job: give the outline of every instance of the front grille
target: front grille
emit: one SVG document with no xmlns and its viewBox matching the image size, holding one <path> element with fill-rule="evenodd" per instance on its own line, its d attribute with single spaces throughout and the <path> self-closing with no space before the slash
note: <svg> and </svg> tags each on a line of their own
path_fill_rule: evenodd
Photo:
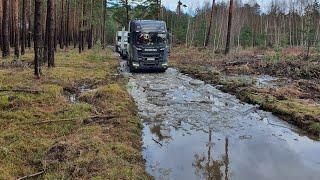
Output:
<svg viewBox="0 0 320 180">
<path fill-rule="evenodd" d="M 162 59 L 163 53 L 158 50 L 157 51 L 153 51 L 143 50 L 144 51 L 140 51 L 138 52 L 139 58 L 140 58 L 147 63 L 151 64 L 153 63 L 154 65 L 154 62 L 152 61 L 162 61 L 163 57 Z M 151 58 L 154 58 L 154 60 L 148 60 Z"/>
</svg>

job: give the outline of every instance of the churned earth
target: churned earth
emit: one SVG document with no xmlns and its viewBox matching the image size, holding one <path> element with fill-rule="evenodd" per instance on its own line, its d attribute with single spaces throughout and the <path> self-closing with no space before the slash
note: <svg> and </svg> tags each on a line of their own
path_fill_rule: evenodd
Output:
<svg viewBox="0 0 320 180">
<path fill-rule="evenodd" d="M 121 62 L 120 72 L 129 78 L 129 82 L 127 86 L 129 92 L 134 99 L 139 109 L 139 116 L 144 125 L 143 132 L 143 154 L 146 161 L 147 172 L 157 179 L 268 179 L 318 179 L 320 175 L 320 142 L 311 139 L 300 130 L 268 112 L 260 110 L 259 107 L 242 102 L 232 95 L 222 92 L 212 85 L 206 84 L 202 81 L 194 79 L 172 68 L 168 69 L 166 73 L 159 74 L 155 73 L 143 73 L 133 74 L 129 73 L 125 62 Z M 266 82 L 262 77 L 261 82 Z"/>
</svg>

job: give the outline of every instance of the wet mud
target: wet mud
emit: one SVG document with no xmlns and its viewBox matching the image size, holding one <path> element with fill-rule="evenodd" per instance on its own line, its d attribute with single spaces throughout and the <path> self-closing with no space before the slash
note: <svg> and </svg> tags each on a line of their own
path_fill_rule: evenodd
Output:
<svg viewBox="0 0 320 180">
<path fill-rule="evenodd" d="M 157 179 L 247 179 L 271 179 L 320 179 L 320 142 L 311 139 L 301 133 L 298 129 L 269 113 L 261 110 L 256 106 L 244 103 L 232 95 L 222 92 L 213 86 L 187 76 L 174 69 L 168 69 L 166 73 L 144 73 L 132 74 L 128 72 L 125 62 L 121 62 L 120 72 L 129 78 L 128 90 L 134 99 L 139 109 L 139 115 L 144 125 L 143 133 L 144 155 L 147 171 Z M 257 85 L 262 86 L 269 85 L 269 81 L 275 82 L 277 80 L 270 77 L 263 77 L 257 80 Z"/>
</svg>

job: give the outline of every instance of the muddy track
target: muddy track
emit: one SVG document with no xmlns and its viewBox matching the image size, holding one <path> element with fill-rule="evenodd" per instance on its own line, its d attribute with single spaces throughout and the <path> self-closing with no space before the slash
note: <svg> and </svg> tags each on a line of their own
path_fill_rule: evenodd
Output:
<svg viewBox="0 0 320 180">
<path fill-rule="evenodd" d="M 133 97 L 139 109 L 139 114 L 144 126 L 143 144 L 147 171 L 157 179 L 277 179 L 318 179 L 320 175 L 320 155 L 320 142 L 314 141 L 303 135 L 295 128 L 268 112 L 260 111 L 258 107 L 241 102 L 233 96 L 222 92 L 210 85 L 182 74 L 175 69 L 168 69 L 166 73 L 160 74 L 152 73 L 130 74 L 124 62 L 122 60 L 120 70 L 125 76 L 129 77 L 128 90 Z"/>
</svg>

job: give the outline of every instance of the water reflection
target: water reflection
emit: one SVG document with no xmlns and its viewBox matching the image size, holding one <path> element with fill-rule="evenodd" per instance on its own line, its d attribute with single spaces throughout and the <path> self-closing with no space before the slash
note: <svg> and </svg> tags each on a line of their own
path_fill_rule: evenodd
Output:
<svg viewBox="0 0 320 180">
<path fill-rule="evenodd" d="M 200 179 L 264 180 L 285 179 L 295 180 L 308 179 L 318 180 L 320 176 L 320 155 L 320 143 L 303 136 L 296 131 L 291 131 L 293 127 L 269 113 L 260 110 L 256 107 L 248 104 L 239 102 L 234 96 L 224 93 L 209 85 L 190 83 L 193 79 L 183 75 L 170 68 L 165 74 L 138 74 L 130 78 L 128 88 L 139 109 L 139 114 L 144 124 L 143 135 L 144 155 L 147 171 L 157 179 L 189 180 Z"/>
<path fill-rule="evenodd" d="M 212 140 L 212 131 L 213 130 L 209 129 L 209 139 L 206 145 L 207 150 L 208 149 L 207 153 L 207 157 L 205 157 L 205 154 L 195 154 L 195 159 L 193 165 L 195 168 L 195 172 L 197 176 L 201 179 L 214 180 L 222 180 L 224 176 L 225 178 L 223 179 L 228 180 L 229 178 L 228 179 L 229 163 L 229 158 L 228 151 L 229 141 L 227 136 L 225 139 L 225 154 L 220 158 L 222 159 L 217 159 L 217 160 L 213 158 L 214 150 L 214 143 Z M 223 165 L 225 170 L 223 175 L 223 173 L 222 169 Z"/>
</svg>

